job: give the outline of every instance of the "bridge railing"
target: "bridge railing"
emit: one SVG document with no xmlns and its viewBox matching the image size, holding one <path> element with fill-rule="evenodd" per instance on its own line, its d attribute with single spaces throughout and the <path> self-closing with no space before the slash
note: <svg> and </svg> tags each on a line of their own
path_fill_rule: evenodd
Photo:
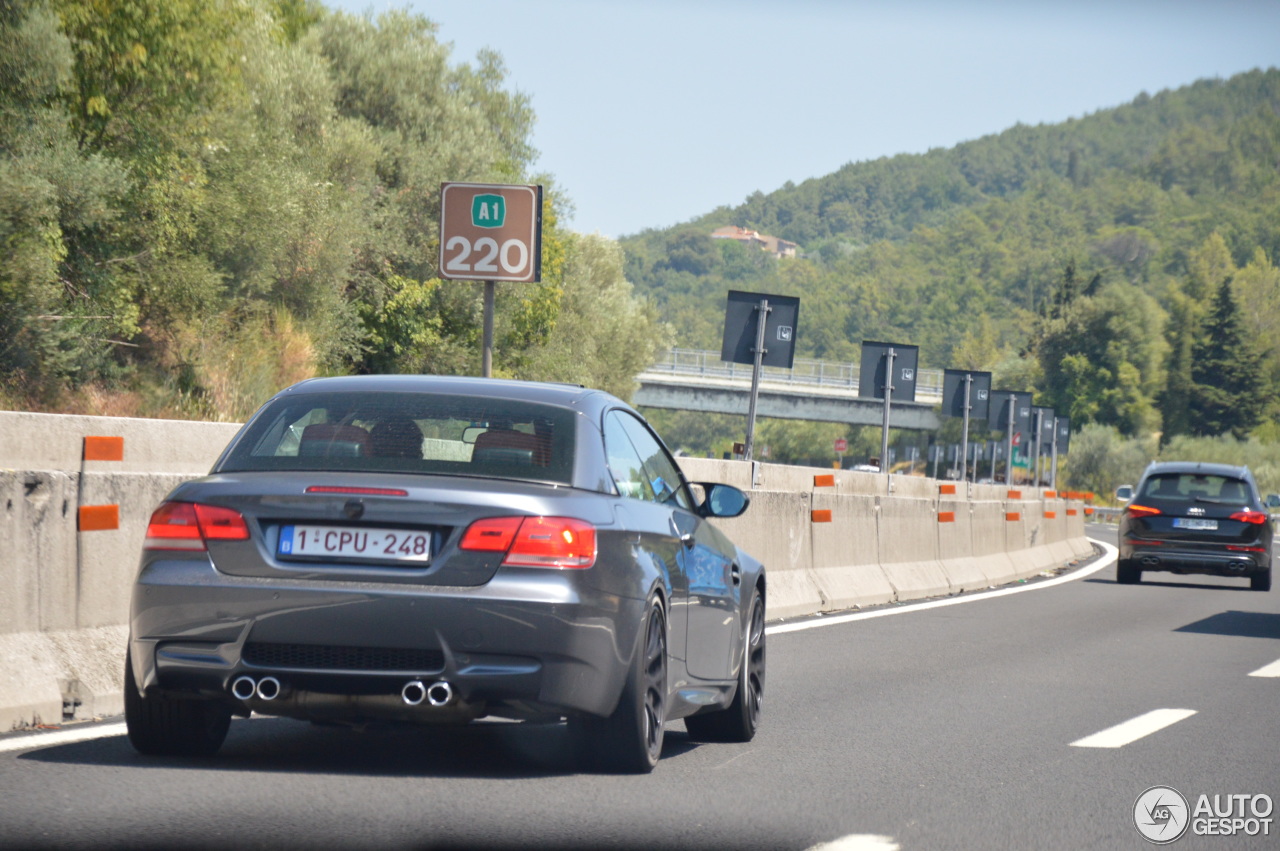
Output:
<svg viewBox="0 0 1280 851">
<path fill-rule="evenodd" d="M 856 392 L 859 387 L 859 364 L 796 358 L 792 369 L 763 367 L 762 380 L 778 383 L 846 389 Z M 723 379 L 749 381 L 752 373 L 752 366 L 722 361 L 718 351 L 672 348 L 664 353 L 647 371 L 649 372 Z M 917 377 L 917 397 L 941 399 L 943 387 L 943 370 L 919 369 Z"/>
</svg>

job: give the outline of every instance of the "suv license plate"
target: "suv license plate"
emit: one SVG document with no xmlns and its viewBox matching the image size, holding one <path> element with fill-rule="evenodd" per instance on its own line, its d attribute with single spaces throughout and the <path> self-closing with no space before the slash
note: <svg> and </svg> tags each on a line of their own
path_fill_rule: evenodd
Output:
<svg viewBox="0 0 1280 851">
<path fill-rule="evenodd" d="M 430 559 L 431 534 L 420 530 L 340 527 L 299 525 L 286 525 L 281 527 L 277 554 L 284 558 L 317 557 L 388 560 L 402 562 L 427 563 Z"/>
<path fill-rule="evenodd" d="M 1191 518 L 1174 518 L 1173 523 L 1174 528 L 1202 531 L 1218 530 L 1218 521 L 1213 519 Z"/>
</svg>

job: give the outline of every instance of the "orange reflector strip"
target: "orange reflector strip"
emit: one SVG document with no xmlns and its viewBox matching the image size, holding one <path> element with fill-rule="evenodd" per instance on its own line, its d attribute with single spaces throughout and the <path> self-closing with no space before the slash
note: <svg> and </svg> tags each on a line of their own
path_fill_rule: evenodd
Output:
<svg viewBox="0 0 1280 851">
<path fill-rule="evenodd" d="M 1021 521 L 1021 512 L 1006 512 L 1005 517 L 1007 521 Z"/>
<path fill-rule="evenodd" d="M 938 512 L 938 523 L 951 523 L 955 522 L 955 512 L 951 511 Z"/>
<path fill-rule="evenodd" d="M 1095 512 L 1094 511 L 1093 507 L 1086 506 L 1084 510 L 1086 515 L 1091 515 Z"/>
<path fill-rule="evenodd" d="M 1078 512 L 1076 509 L 1068 508 L 1066 512 L 1068 516 L 1077 516 Z"/>
<path fill-rule="evenodd" d="M 1045 511 L 1043 516 L 1047 519 L 1056 519 L 1056 511 Z"/>
<path fill-rule="evenodd" d="M 1056 491 L 1052 490 L 1048 490 L 1044 492 L 1044 497 L 1050 499 L 1057 498 L 1058 495 Z"/>
<path fill-rule="evenodd" d="M 1084 498 L 1091 501 L 1095 499 L 1095 492 L 1087 492 L 1084 494 Z"/>
<path fill-rule="evenodd" d="M 112 530 L 119 528 L 119 506 L 115 504 L 109 505 L 83 506 L 78 509 L 78 531 L 89 531 Z"/>
<path fill-rule="evenodd" d="M 835 487 L 835 478 L 834 474 L 819 474 L 813 476 L 813 487 Z"/>
<path fill-rule="evenodd" d="M 1007 491 L 1007 499 L 1022 499 L 1022 494 L 1021 490 L 1011 490 L 1013 489 Z"/>
<path fill-rule="evenodd" d="M 956 494 L 956 485 L 952 484 L 939 484 L 939 493 L 942 495 L 952 495 Z"/>
<path fill-rule="evenodd" d="M 116 436 L 86 436 L 83 440 L 83 461 L 122 461 L 124 450 L 124 438 Z"/>
<path fill-rule="evenodd" d="M 818 523 L 832 522 L 832 511 L 828 509 L 816 509 L 811 511 L 811 522 Z"/>
</svg>

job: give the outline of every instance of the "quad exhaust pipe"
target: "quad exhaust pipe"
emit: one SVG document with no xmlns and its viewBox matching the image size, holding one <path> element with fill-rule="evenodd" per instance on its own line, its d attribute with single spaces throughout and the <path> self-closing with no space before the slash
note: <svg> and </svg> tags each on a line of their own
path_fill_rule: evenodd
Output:
<svg viewBox="0 0 1280 851">
<path fill-rule="evenodd" d="M 425 700 L 432 707 L 444 707 L 453 702 L 455 696 L 452 686 L 446 681 L 438 681 L 428 686 L 424 685 L 420 680 L 413 680 L 404 685 L 401 692 L 401 697 L 404 703 L 409 706 L 418 706 Z"/>
<path fill-rule="evenodd" d="M 243 675 L 235 679 L 231 686 L 231 692 L 234 698 L 244 701 L 251 699 L 256 692 L 257 684 L 253 678 L 247 675 Z"/>
<path fill-rule="evenodd" d="M 241 701 L 246 701 L 256 696 L 260 700 L 269 702 L 279 697 L 283 689 L 279 680 L 271 675 L 255 681 L 254 677 L 243 675 L 234 680 L 230 689 L 232 696 Z"/>
<path fill-rule="evenodd" d="M 415 680 L 409 682 L 404 685 L 401 692 L 401 696 L 404 703 L 409 706 L 418 706 L 426 699 L 427 693 L 427 689 L 421 681 Z"/>
<path fill-rule="evenodd" d="M 427 691 L 427 699 L 431 706 L 436 707 L 442 707 L 447 705 L 453 701 L 454 695 L 453 689 L 449 683 L 445 681 L 439 681 L 432 684 Z"/>
</svg>

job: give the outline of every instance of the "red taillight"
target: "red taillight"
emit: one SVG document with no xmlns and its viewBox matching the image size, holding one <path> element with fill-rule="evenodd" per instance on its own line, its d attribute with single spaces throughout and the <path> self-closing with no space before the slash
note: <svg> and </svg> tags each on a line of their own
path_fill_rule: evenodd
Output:
<svg viewBox="0 0 1280 851">
<path fill-rule="evenodd" d="M 583 569 L 593 566 L 596 556 L 596 530 L 591 524 L 577 519 L 560 517 L 500 517 L 478 520 L 467 529 L 459 546 L 462 550 L 505 552 L 503 565 L 556 568 Z"/>
<path fill-rule="evenodd" d="M 247 540 L 249 536 L 249 529 L 242 515 L 233 509 L 213 505 L 195 504 L 195 512 L 198 519 L 201 533 L 206 542 L 210 540 Z"/>
<path fill-rule="evenodd" d="M 250 537 L 248 527 L 242 515 L 232 509 L 210 505 L 181 502 L 165 502 L 153 514 L 148 525 L 144 549 L 204 551 L 208 540 L 246 540 Z"/>
<path fill-rule="evenodd" d="M 1159 515 L 1162 513 L 1159 509 L 1153 507 L 1131 503 L 1125 509 L 1130 516 L 1137 517 L 1143 517 Z"/>
<path fill-rule="evenodd" d="M 1250 524 L 1259 525 L 1267 523 L 1270 518 L 1267 513 L 1248 510 L 1244 510 L 1230 514 L 1230 519 Z"/>
<path fill-rule="evenodd" d="M 1230 551 L 1250 552 L 1257 553 L 1263 553 L 1267 552 L 1267 547 L 1232 545 L 1227 545 L 1226 549 Z"/>
<path fill-rule="evenodd" d="M 511 545 L 522 522 L 522 517 L 497 517 L 482 519 L 474 522 L 467 529 L 459 546 L 461 550 L 496 552 L 505 552 Z"/>
</svg>

